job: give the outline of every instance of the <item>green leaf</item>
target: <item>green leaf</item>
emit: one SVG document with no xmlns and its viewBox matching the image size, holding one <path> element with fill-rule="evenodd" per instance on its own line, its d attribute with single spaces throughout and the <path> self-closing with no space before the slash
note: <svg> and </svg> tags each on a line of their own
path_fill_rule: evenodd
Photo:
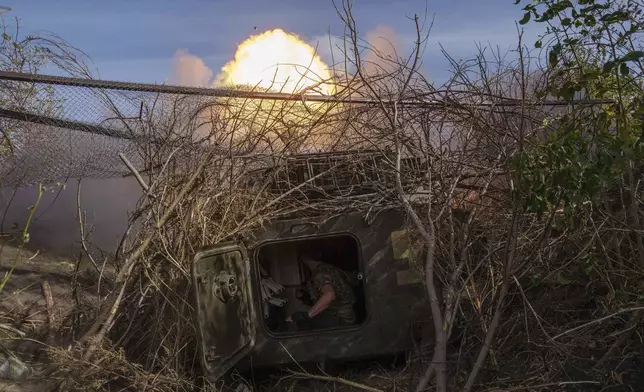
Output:
<svg viewBox="0 0 644 392">
<path fill-rule="evenodd" d="M 520 3 L 521 0 L 515 0 L 514 4 L 516 5 Z"/>
<path fill-rule="evenodd" d="M 569 46 L 574 46 L 578 44 L 579 43 L 579 39 L 575 38 L 566 38 L 565 40 L 564 38 L 564 43 Z"/>
<path fill-rule="evenodd" d="M 565 26 L 569 26 L 571 23 L 572 22 L 570 18 L 564 18 L 561 22 L 562 25 Z"/>
<path fill-rule="evenodd" d="M 542 46 L 542 42 L 543 41 L 539 40 L 535 42 L 534 47 L 537 48 L 541 48 Z"/>
<path fill-rule="evenodd" d="M 614 61 L 608 61 L 607 64 L 606 62 L 602 68 L 603 73 L 607 73 L 611 72 L 614 68 L 616 64 Z"/>
<path fill-rule="evenodd" d="M 531 13 L 529 12 L 525 12 L 523 18 L 518 22 L 522 25 L 524 25 L 529 22 L 529 21 L 531 17 Z"/>
<path fill-rule="evenodd" d="M 635 51 L 635 50 L 628 53 L 624 56 L 623 56 L 621 60 L 624 61 L 637 61 L 642 58 L 644 58 L 644 51 Z"/>
<path fill-rule="evenodd" d="M 620 74 L 624 76 L 627 76 L 630 72 L 630 70 L 627 64 L 623 62 L 623 63 L 620 64 Z"/>
<path fill-rule="evenodd" d="M 595 80 L 600 76 L 599 73 L 599 72 L 594 71 L 590 71 L 585 73 L 584 73 L 581 78 L 581 80 L 585 82 L 589 82 Z"/>
<path fill-rule="evenodd" d="M 620 21 L 625 21 L 629 19 L 628 13 L 627 13 L 623 11 L 619 10 L 612 13 L 602 16 L 601 19 L 604 22 L 612 24 L 622 22 Z"/>
<path fill-rule="evenodd" d="M 539 18 L 535 19 L 535 22 L 540 22 L 538 23 L 545 22 L 546 22 L 552 19 L 553 18 L 552 13 L 546 12 L 544 12 Z"/>
<path fill-rule="evenodd" d="M 557 53 L 555 50 L 551 50 L 549 54 L 549 63 L 550 67 L 554 68 L 557 64 L 558 62 L 558 58 Z"/>
</svg>

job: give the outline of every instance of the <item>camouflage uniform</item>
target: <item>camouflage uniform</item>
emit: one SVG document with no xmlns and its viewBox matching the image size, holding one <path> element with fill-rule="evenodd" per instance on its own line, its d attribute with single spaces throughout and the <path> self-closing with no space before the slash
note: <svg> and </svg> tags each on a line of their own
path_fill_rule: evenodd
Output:
<svg viewBox="0 0 644 392">
<path fill-rule="evenodd" d="M 353 324 L 357 321 L 354 309 L 355 297 L 353 290 L 348 281 L 347 275 L 341 270 L 329 264 L 321 263 L 316 268 L 307 284 L 307 288 L 312 300 L 317 303 L 322 294 L 322 287 L 326 284 L 331 284 L 335 293 L 335 299 L 326 310 L 311 320 L 314 320 L 325 313 L 330 316 L 337 317 L 339 321 L 345 324 Z"/>
</svg>

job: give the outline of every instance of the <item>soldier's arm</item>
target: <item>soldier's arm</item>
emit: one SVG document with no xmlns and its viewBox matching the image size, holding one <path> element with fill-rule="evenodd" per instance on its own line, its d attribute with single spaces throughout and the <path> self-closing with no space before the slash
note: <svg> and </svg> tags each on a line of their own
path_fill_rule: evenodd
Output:
<svg viewBox="0 0 644 392">
<path fill-rule="evenodd" d="M 321 286 L 322 294 L 317 302 L 311 308 L 308 313 L 310 318 L 312 318 L 316 316 L 323 311 L 329 307 L 331 303 L 335 300 L 335 292 L 331 284 L 328 283 Z"/>
</svg>

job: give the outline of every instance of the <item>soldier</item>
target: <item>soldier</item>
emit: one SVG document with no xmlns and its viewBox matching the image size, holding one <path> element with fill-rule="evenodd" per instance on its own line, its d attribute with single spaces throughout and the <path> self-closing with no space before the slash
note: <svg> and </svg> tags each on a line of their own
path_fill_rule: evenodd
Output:
<svg viewBox="0 0 644 392">
<path fill-rule="evenodd" d="M 299 329 L 320 329 L 355 324 L 356 318 L 354 309 L 355 295 L 345 272 L 332 265 L 322 262 L 320 252 L 309 250 L 301 253 L 300 258 L 302 262 L 312 274 L 307 282 L 306 287 L 313 303 L 312 307 L 307 311 L 296 311 L 285 321 L 296 323 Z"/>
</svg>

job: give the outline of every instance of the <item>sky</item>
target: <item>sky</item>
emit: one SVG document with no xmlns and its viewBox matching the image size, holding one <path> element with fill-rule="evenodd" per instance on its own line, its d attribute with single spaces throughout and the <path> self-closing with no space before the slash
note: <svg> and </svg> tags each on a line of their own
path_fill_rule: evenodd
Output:
<svg viewBox="0 0 644 392">
<path fill-rule="evenodd" d="M 318 50 L 323 60 L 330 64 L 329 36 L 343 35 L 343 26 L 331 0 L 174 0 L 123 1 L 71 0 L 60 1 L 42 0 L 3 0 L 2 4 L 13 9 L 3 17 L 19 17 L 24 34 L 42 31 L 54 32 L 89 55 L 98 69 L 101 79 L 154 83 L 166 83 L 173 75 L 173 56 L 179 51 L 197 56 L 216 74 L 224 64 L 233 58 L 236 46 L 250 36 L 276 27 L 297 34 L 304 40 L 313 44 L 319 43 Z M 524 14 L 512 0 L 354 0 L 354 14 L 361 36 L 366 36 L 371 32 L 394 31 L 399 53 L 408 53 L 415 39 L 413 23 L 410 17 L 416 15 L 434 17 L 434 23 L 422 63 L 424 73 L 434 80 L 439 80 L 447 75 L 448 65 L 440 53 L 439 42 L 457 59 L 470 57 L 476 53 L 476 44 L 499 46 L 503 50 L 516 47 L 517 35 L 516 21 Z M 531 26 L 525 35 L 531 43 L 537 38 L 538 30 Z"/>
</svg>

